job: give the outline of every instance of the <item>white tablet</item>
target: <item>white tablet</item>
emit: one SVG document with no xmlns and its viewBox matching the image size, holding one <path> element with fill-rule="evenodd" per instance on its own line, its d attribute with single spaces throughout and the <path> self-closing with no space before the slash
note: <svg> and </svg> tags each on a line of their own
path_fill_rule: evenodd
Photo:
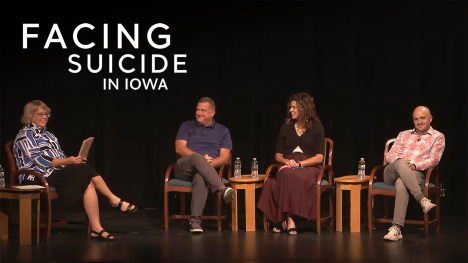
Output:
<svg viewBox="0 0 468 263">
<path fill-rule="evenodd" d="M 81 148 L 78 155 L 79 156 L 83 157 L 81 158 L 86 158 L 88 154 L 88 152 L 91 146 L 94 139 L 94 137 L 91 137 L 83 141 Z"/>
</svg>

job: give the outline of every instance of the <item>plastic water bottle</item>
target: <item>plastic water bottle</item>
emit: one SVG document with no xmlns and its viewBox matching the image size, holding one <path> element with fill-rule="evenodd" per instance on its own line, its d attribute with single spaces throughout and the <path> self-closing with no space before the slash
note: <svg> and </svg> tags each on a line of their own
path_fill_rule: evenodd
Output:
<svg viewBox="0 0 468 263">
<path fill-rule="evenodd" d="M 364 179 L 365 177 L 365 162 L 364 158 L 361 158 L 358 164 L 358 178 L 360 179 Z"/>
<path fill-rule="evenodd" d="M 0 188 L 5 188 L 5 183 L 4 170 L 2 166 L 0 164 Z"/>
<path fill-rule="evenodd" d="M 256 158 L 253 158 L 252 164 L 251 167 L 251 171 L 252 177 L 253 179 L 257 179 L 258 177 L 258 160 L 257 162 Z"/>
<path fill-rule="evenodd" d="M 241 178 L 241 162 L 240 157 L 237 157 L 234 164 L 234 177 L 237 178 Z"/>
</svg>

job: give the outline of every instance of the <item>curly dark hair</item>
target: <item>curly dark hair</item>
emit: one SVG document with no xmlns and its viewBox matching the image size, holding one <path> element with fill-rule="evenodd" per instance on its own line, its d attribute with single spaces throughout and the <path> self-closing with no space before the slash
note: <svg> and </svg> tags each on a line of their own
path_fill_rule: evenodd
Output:
<svg viewBox="0 0 468 263">
<path fill-rule="evenodd" d="M 313 125 L 313 122 L 321 122 L 320 118 L 318 117 L 316 112 L 314 98 L 306 93 L 302 92 L 300 93 L 296 93 L 289 97 L 287 104 L 287 117 L 285 120 L 286 123 L 299 123 L 303 124 L 305 129 L 311 129 Z M 299 115 L 297 120 L 293 120 L 291 116 L 290 109 L 292 101 L 296 101 L 298 107 Z"/>
</svg>

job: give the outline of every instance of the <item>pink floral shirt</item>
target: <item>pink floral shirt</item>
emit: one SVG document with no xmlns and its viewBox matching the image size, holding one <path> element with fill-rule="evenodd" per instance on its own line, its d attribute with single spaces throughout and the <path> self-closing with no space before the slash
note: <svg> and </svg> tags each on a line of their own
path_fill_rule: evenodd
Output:
<svg viewBox="0 0 468 263">
<path fill-rule="evenodd" d="M 387 163 L 391 163 L 401 158 L 407 158 L 411 160 L 410 164 L 414 164 L 417 170 L 426 170 L 435 166 L 439 163 L 445 148 L 445 138 L 442 133 L 430 127 L 430 129 L 424 134 L 420 135 L 413 129 L 400 132 L 392 147 L 386 156 Z"/>
</svg>

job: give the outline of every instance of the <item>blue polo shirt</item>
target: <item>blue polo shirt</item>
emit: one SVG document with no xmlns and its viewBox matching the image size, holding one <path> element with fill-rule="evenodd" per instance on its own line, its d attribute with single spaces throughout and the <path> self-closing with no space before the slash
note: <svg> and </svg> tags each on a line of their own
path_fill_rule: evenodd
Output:
<svg viewBox="0 0 468 263">
<path fill-rule="evenodd" d="M 232 151 L 232 143 L 230 133 L 228 129 L 224 126 L 218 123 L 213 119 L 212 124 L 206 127 L 202 125 L 195 120 L 183 122 L 176 136 L 176 140 L 183 140 L 187 141 L 187 147 L 193 151 L 203 155 L 207 154 L 213 158 L 217 158 L 220 154 L 220 149 L 223 148 L 228 149 Z"/>
</svg>

